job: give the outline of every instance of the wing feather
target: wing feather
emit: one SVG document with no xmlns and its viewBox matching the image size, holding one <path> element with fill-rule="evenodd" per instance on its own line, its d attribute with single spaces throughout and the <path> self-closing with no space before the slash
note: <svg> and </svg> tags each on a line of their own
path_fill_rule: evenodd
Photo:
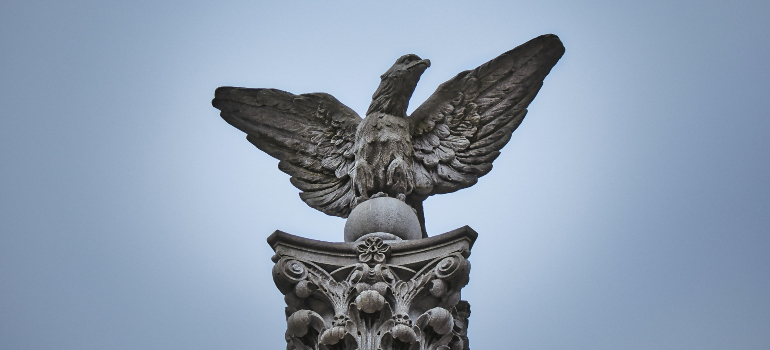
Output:
<svg viewBox="0 0 770 350">
<path fill-rule="evenodd" d="M 526 115 L 528 106 L 537 94 L 546 76 L 564 53 L 564 47 L 556 35 L 548 34 L 531 40 L 472 70 L 462 72 L 439 87 L 410 117 L 414 148 L 415 194 L 422 196 L 452 192 L 475 184 L 478 178 L 491 171 L 493 161 L 500 155 L 500 149 L 508 143 L 512 134 Z"/>
<path fill-rule="evenodd" d="M 300 196 L 308 205 L 327 214 L 345 217 L 349 214 L 353 198 L 352 183 L 355 165 L 352 151 L 355 140 L 355 131 L 361 119 L 355 112 L 328 94 L 316 93 L 297 95 L 275 89 L 255 89 L 228 87 L 221 87 L 216 90 L 212 105 L 221 110 L 221 116 L 229 123 L 247 134 L 247 139 L 257 147 L 280 161 L 278 166 L 280 170 L 292 176 L 291 183 L 301 191 Z"/>
</svg>

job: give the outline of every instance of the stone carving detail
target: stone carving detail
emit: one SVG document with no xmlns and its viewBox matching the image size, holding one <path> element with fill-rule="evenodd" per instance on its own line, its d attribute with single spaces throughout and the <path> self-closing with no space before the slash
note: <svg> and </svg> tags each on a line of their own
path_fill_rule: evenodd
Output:
<svg viewBox="0 0 770 350">
<path fill-rule="evenodd" d="M 360 262 L 336 268 L 332 271 L 310 260 L 280 253 L 276 254 L 273 275 L 276 285 L 285 296 L 287 324 L 286 338 L 288 350 L 457 350 L 468 349 L 466 336 L 468 317 L 470 312 L 468 303 L 460 300 L 460 291 L 469 281 L 470 264 L 460 251 L 437 257 L 421 265 L 418 271 L 402 266 L 389 264 L 385 256 L 391 247 L 378 237 L 370 237 L 354 248 Z"/>
<path fill-rule="evenodd" d="M 384 263 L 386 256 L 390 251 L 390 246 L 384 243 L 380 237 L 366 237 L 363 243 L 362 243 L 357 246 L 358 257 L 360 262 L 365 263 L 372 261 L 376 263 Z"/>
<path fill-rule="evenodd" d="M 461 299 L 461 290 L 469 281 L 470 263 L 466 260 L 477 234 L 467 226 L 438 236 L 427 237 L 422 201 L 433 195 L 449 193 L 472 186 L 492 169 L 492 164 L 526 115 L 528 107 L 542 87 L 543 81 L 564 53 L 564 47 L 556 34 L 541 35 L 471 70 L 464 71 L 439 86 L 431 96 L 408 116 L 407 107 L 419 79 L 431 62 L 412 54 L 402 56 L 384 73 L 364 118 L 329 94 L 315 93 L 296 95 L 281 90 L 219 87 L 212 102 L 226 121 L 247 134 L 248 141 L 279 161 L 278 168 L 291 176 L 291 183 L 301 191 L 300 196 L 308 205 L 330 215 L 350 218 L 345 227 L 345 242 L 335 243 L 308 240 L 277 231 L 267 239 L 275 251 L 273 274 L 275 284 L 283 294 L 286 304 L 287 350 L 467 350 L 469 304 Z"/>
<path fill-rule="evenodd" d="M 355 206 L 371 198 L 389 196 L 405 202 L 414 209 L 421 225 L 423 237 L 427 237 L 422 203 L 428 196 L 453 192 L 473 185 L 492 169 L 492 164 L 526 115 L 528 107 L 539 91 L 546 76 L 564 53 L 564 47 L 556 35 L 548 34 L 533 39 L 472 70 L 463 71 L 443 84 L 423 103 L 407 117 L 407 107 L 417 83 L 423 73 L 430 65 L 430 61 L 411 54 L 401 56 L 383 76 L 364 118 L 329 94 L 315 93 L 297 95 L 275 89 L 258 89 L 221 87 L 216 90 L 213 105 L 227 122 L 248 134 L 247 139 L 260 149 L 279 160 L 279 169 L 292 176 L 291 183 L 301 191 L 300 197 L 310 206 L 329 215 L 347 217 Z"/>
</svg>

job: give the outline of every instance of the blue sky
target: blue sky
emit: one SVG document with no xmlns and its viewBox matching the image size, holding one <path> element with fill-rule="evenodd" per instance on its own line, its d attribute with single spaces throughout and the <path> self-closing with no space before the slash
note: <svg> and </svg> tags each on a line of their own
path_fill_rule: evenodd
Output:
<svg viewBox="0 0 770 350">
<path fill-rule="evenodd" d="M 344 222 L 305 206 L 274 160 L 248 143 L 243 134 L 223 121 L 210 103 L 216 86 L 273 87 L 296 93 L 327 92 L 363 115 L 382 74 L 401 54 L 414 53 L 432 60 L 412 99 L 412 111 L 442 82 L 539 35 L 553 32 L 563 40 L 567 52 L 548 77 L 527 117 L 495 163 L 495 169 L 470 189 L 429 199 L 425 204 L 428 232 L 433 236 L 467 224 L 480 233 L 473 251 L 471 281 L 462 294 L 471 304 L 470 348 L 553 349 L 770 349 L 770 132 L 769 3 L 758 1 L 657 1 L 635 2 L 544 1 L 408 2 L 206 2 L 10 1 L 0 5 L 0 349 L 284 349 L 283 298 L 270 280 L 271 251 L 264 239 L 276 229 L 314 239 L 341 241 Z"/>
</svg>

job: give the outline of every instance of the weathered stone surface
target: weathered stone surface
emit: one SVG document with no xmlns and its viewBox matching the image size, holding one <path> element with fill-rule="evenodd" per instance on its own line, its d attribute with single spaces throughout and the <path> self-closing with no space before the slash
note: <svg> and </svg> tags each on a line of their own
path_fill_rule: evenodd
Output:
<svg viewBox="0 0 770 350">
<path fill-rule="evenodd" d="M 267 239 L 274 251 L 273 279 L 286 301 L 287 350 L 468 350 L 467 330 L 470 305 L 461 299 L 461 290 L 468 282 L 470 270 L 468 259 L 476 234 L 468 226 L 428 239 L 422 204 L 428 196 L 453 192 L 471 186 L 492 169 L 492 164 L 521 122 L 549 72 L 565 52 L 559 37 L 550 34 L 537 37 L 474 69 L 462 72 L 442 85 L 408 117 L 407 106 L 418 81 L 431 62 L 412 54 L 402 56 L 383 75 L 364 119 L 330 95 L 322 93 L 296 95 L 276 89 L 218 88 L 212 103 L 227 122 L 248 134 L 247 140 L 279 161 L 279 169 L 292 176 L 291 181 L 308 205 L 330 215 L 349 217 L 345 229 L 345 243 L 333 243 L 310 240 L 277 231 Z"/>
<path fill-rule="evenodd" d="M 467 259 L 477 234 L 467 226 L 432 238 L 384 242 L 379 236 L 370 236 L 359 242 L 330 243 L 306 239 L 277 231 L 268 238 L 268 242 L 275 251 L 273 277 L 287 304 L 286 310 L 287 330 L 285 335 L 289 350 L 365 350 L 444 349 L 459 350 L 468 349 L 467 329 L 470 305 L 461 299 L 461 289 L 468 283 L 470 264 Z"/>
<path fill-rule="evenodd" d="M 429 61 L 412 54 L 401 56 L 383 76 L 364 119 L 329 94 L 317 93 L 297 95 L 274 89 L 256 89 L 221 87 L 216 90 L 212 105 L 221 110 L 221 116 L 229 123 L 248 134 L 247 139 L 263 151 L 280 160 L 279 169 L 292 176 L 291 183 L 302 191 L 301 198 L 310 206 L 330 215 L 347 217 L 356 205 L 378 196 L 398 198 L 413 207 L 422 226 L 422 236 L 427 238 L 422 203 L 428 196 L 452 192 L 471 186 L 492 169 L 492 163 L 527 113 L 527 108 L 540 89 L 546 76 L 564 53 L 564 47 L 556 35 L 548 34 L 533 39 L 472 70 L 462 72 L 442 85 L 408 117 L 406 113 L 409 101 L 421 75 L 431 65 Z"/>
<path fill-rule="evenodd" d="M 388 197 L 379 197 L 370 199 L 356 206 L 350 214 L 346 222 L 344 229 L 344 240 L 347 242 L 352 242 L 367 234 L 380 232 L 394 235 L 405 240 L 418 239 L 422 237 L 422 233 L 419 221 L 412 208 L 405 203 L 397 199 Z"/>
</svg>

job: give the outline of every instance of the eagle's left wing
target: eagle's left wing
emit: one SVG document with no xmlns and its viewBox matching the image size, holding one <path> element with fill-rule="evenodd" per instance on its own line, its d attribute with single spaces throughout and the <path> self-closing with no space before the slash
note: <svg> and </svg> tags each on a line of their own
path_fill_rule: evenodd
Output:
<svg viewBox="0 0 770 350">
<path fill-rule="evenodd" d="M 449 193 L 475 184 L 478 178 L 488 173 L 492 168 L 492 163 L 527 113 L 527 107 L 537 94 L 546 76 L 564 53 L 564 47 L 556 35 L 548 34 L 533 39 L 472 70 L 463 72 L 443 84 L 410 116 L 414 153 L 415 194 L 423 198 L 434 194 Z"/>
<path fill-rule="evenodd" d="M 354 111 L 329 94 L 315 93 L 296 95 L 276 89 L 258 89 L 221 87 L 216 90 L 212 105 L 221 110 L 221 117 L 232 125 L 248 134 L 247 139 L 264 152 L 280 160 L 278 169 L 292 176 L 291 183 L 303 192 L 299 195 L 308 205 L 329 215 L 347 217 L 350 212 L 354 194 L 353 187 L 355 130 L 361 119 Z"/>
</svg>

